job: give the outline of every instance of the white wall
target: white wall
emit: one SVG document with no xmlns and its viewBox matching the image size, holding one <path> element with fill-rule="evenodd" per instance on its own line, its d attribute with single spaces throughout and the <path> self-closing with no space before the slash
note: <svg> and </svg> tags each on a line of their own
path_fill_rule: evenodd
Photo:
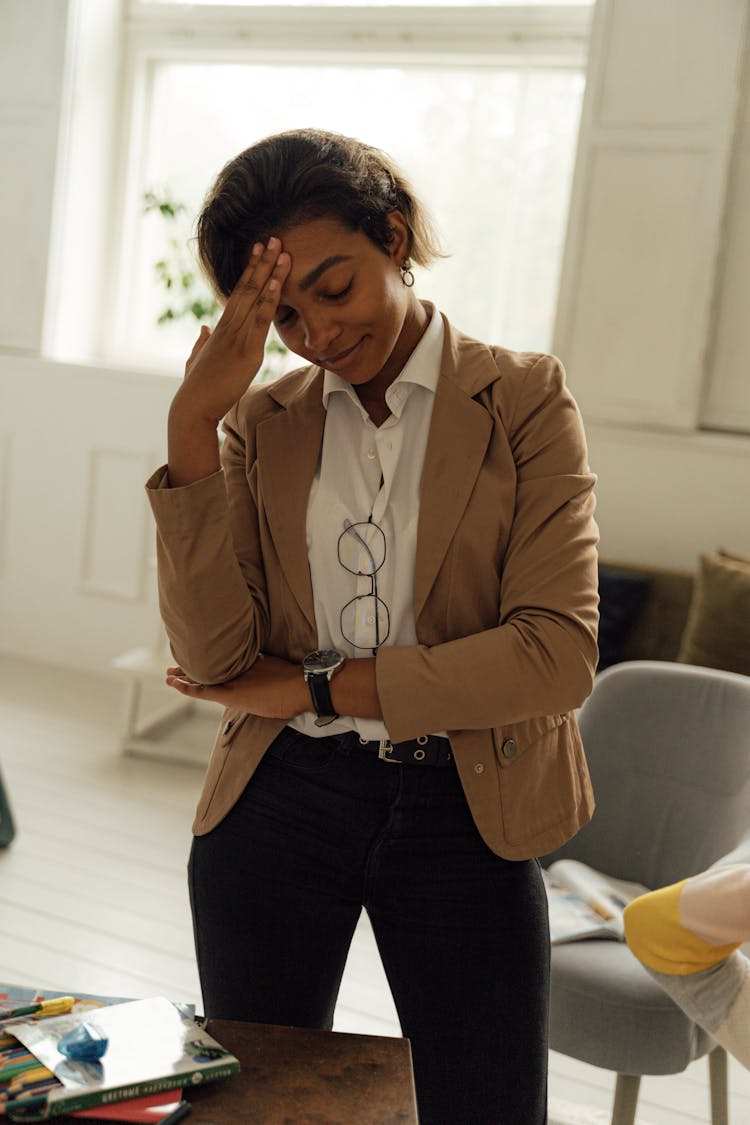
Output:
<svg viewBox="0 0 750 1125">
<path fill-rule="evenodd" d="M 64 167 L 65 153 L 53 101 L 47 98 L 30 128 L 34 143 L 18 164 L 7 164 L 0 179 L 0 208 L 14 219 L 4 255 L 5 288 L 0 301 L 0 649 L 75 667 L 106 670 L 112 657 L 134 646 L 152 643 L 157 632 L 152 561 L 153 532 L 143 489 L 144 478 L 164 457 L 166 412 L 179 378 L 40 359 L 43 313 L 51 298 L 47 291 L 50 219 L 54 195 L 25 190 L 33 181 L 50 189 L 50 166 Z M 642 423 L 592 412 L 587 420 L 592 466 L 599 476 L 598 511 L 605 557 L 693 569 L 698 553 L 721 546 L 750 554 L 750 435 L 711 434 L 652 420 Z M 40 50 L 58 89 L 64 86 L 61 68 L 68 28 L 55 23 L 56 35 L 38 37 L 39 13 L 65 10 L 64 0 L 2 0 L 2 16 L 14 34 L 0 43 L 0 65 L 12 58 L 19 96 L 0 112 L 0 131 L 24 130 L 21 94 L 33 86 L 27 76 L 42 64 Z M 750 255 L 728 256 L 716 242 L 710 300 L 700 359 L 704 375 L 716 354 L 736 354 L 743 343 L 734 309 L 750 309 Z M 723 245 L 733 245 L 735 229 L 747 229 L 745 200 L 750 199 L 750 162 L 740 156 L 732 119 L 716 125 L 728 135 L 727 167 L 729 208 L 721 196 L 722 222 L 706 221 Z M 562 350 L 572 388 L 584 405 L 591 388 L 590 376 Z M 739 387 L 750 417 L 750 382 L 734 364 L 732 393 Z M 681 0 L 673 10 L 713 10 L 714 0 Z M 673 4 L 673 0 L 651 0 L 638 5 L 646 20 L 653 3 Z M 694 292 L 705 302 L 706 278 L 699 276 Z M 598 362 L 606 373 L 608 362 L 607 335 Z M 619 71 L 617 80 L 638 83 L 638 74 Z M 87 0 L 70 0 L 78 17 Z M 577 223 L 578 238 L 587 239 L 586 223 Z M 101 112 L 96 128 L 105 130 L 106 115 Z M 725 99 L 725 114 L 733 102 L 730 90 Z M 613 341 L 621 326 L 610 325 Z M 742 98 L 750 101 L 747 80 Z"/>
<path fill-rule="evenodd" d="M 158 632 L 155 591 L 153 523 L 144 490 L 145 479 L 165 458 L 165 418 L 178 380 L 129 372 L 120 372 L 7 355 L 0 357 L 0 527 L 0 648 L 58 664 L 105 671 L 111 659 L 129 648 L 154 643 Z"/>
<path fill-rule="evenodd" d="M 570 383 L 587 421 L 592 466 L 599 475 L 598 500 L 604 557 L 693 569 L 698 553 L 722 547 L 750 554 L 750 372 L 747 356 L 747 313 L 750 303 L 750 10 L 749 0 L 598 0 L 595 12 L 553 346 L 567 366 Z"/>
<path fill-rule="evenodd" d="M 750 557 L 750 438 L 710 433 L 681 434 L 589 423 L 587 427 L 591 467 L 598 474 L 597 497 L 597 518 L 601 532 L 601 557 L 622 562 L 645 563 L 693 572 L 699 554 L 722 547 Z"/>
<path fill-rule="evenodd" d="M 553 346 L 575 375 L 580 402 L 589 418 L 691 430 L 701 423 L 702 386 L 707 375 L 706 352 L 711 333 L 732 153 L 736 143 L 735 114 L 742 92 L 742 58 L 748 0 L 598 0 L 592 26 L 588 67 Z"/>
</svg>

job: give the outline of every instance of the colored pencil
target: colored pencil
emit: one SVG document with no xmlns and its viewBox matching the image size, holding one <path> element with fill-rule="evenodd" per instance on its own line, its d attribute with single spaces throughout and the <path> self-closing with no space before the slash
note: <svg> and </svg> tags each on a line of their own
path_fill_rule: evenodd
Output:
<svg viewBox="0 0 750 1125">
<path fill-rule="evenodd" d="M 5 1083 L 28 1071 L 37 1069 L 41 1065 L 38 1059 L 31 1057 L 27 1059 L 21 1059 L 12 1064 L 7 1066 L 0 1071 L 0 1083 Z"/>
<path fill-rule="evenodd" d="M 11 1081 L 8 1088 L 14 1095 L 17 1090 L 29 1088 L 39 1082 L 48 1082 L 56 1077 L 54 1074 L 46 1068 L 38 1064 L 37 1066 L 24 1072 Z"/>
</svg>

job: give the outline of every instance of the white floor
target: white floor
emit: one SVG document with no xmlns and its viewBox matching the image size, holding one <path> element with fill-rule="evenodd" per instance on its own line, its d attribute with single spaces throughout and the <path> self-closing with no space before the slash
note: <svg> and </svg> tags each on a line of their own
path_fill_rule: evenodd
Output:
<svg viewBox="0 0 750 1125">
<path fill-rule="evenodd" d="M 0 854 L 0 981 L 134 997 L 158 994 L 194 1003 L 201 1009 L 184 872 L 189 844 L 189 827 L 202 776 L 195 767 L 121 756 L 118 733 L 123 687 L 118 681 L 63 671 L 5 656 L 0 657 L 0 764 L 17 825 L 16 842 Z M 364 915 L 354 939 L 337 1009 L 336 1030 L 399 1035 L 398 1024 L 369 926 Z M 706 1064 L 702 1059 L 678 1077 L 643 1079 L 639 1119 L 652 1125 L 686 1125 L 709 1122 Z M 608 1110 L 611 1104 L 613 1076 L 553 1054 L 550 1061 L 550 1097 Z M 750 1125 L 750 1075 L 732 1061 L 730 1075 L 731 1125 Z"/>
</svg>

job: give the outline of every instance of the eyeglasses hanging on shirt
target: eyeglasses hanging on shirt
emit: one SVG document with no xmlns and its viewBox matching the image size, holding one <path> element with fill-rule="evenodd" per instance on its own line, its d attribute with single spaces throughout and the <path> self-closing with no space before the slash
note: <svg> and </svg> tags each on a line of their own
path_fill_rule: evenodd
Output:
<svg viewBox="0 0 750 1125">
<path fill-rule="evenodd" d="M 343 607 L 340 616 L 341 633 L 345 640 L 357 648 L 371 650 L 374 656 L 390 633 L 390 615 L 387 605 L 378 595 L 376 575 L 386 560 L 386 540 L 383 531 L 371 518 L 367 522 L 354 523 L 344 520 L 344 530 L 338 539 L 338 557 L 341 564 L 347 571 L 359 577 L 369 577 L 371 584 L 370 593 L 356 596 Z"/>
</svg>

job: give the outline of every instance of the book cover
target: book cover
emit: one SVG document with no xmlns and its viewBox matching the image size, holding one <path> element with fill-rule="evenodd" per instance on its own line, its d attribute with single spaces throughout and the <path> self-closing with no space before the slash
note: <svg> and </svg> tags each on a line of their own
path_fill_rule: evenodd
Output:
<svg viewBox="0 0 750 1125">
<path fill-rule="evenodd" d="M 38 988 L 33 986 L 22 986 L 0 982 L 0 1026 L 3 1022 L 2 1012 L 13 1009 L 20 1006 L 71 995 L 75 996 L 74 1011 L 83 1011 L 108 1005 L 128 1002 L 131 998 L 112 997 L 85 993 Z"/>
<path fill-rule="evenodd" d="M 121 1101 L 107 1105 L 99 1105 L 86 1110 L 73 1111 L 72 1117 L 81 1118 L 85 1123 L 111 1121 L 125 1122 L 129 1125 L 158 1125 L 161 1120 L 176 1110 L 181 1101 L 181 1091 L 172 1089 L 145 1097 Z"/>
<path fill-rule="evenodd" d="M 0 1027 L 3 1023 L 2 1011 L 11 1010 L 19 1006 L 71 995 L 75 996 L 74 1012 L 90 1011 L 99 1007 L 130 1002 L 134 997 L 115 997 L 107 995 L 83 993 L 77 990 L 62 991 L 0 982 Z M 176 1005 L 183 1014 L 190 1018 L 195 1016 L 195 1004 L 180 1003 Z"/>
<path fill-rule="evenodd" d="M 29 1089 L 26 1102 L 6 1103 L 5 1112 L 14 1120 L 39 1121 L 98 1105 L 103 1105 L 227 1077 L 239 1071 L 239 1061 L 167 999 L 158 997 L 102 1007 L 95 1011 L 79 1012 L 38 1020 L 13 1021 L 7 1029 L 54 1077 L 57 1085 L 36 1095 Z M 73 1061 L 59 1050 L 60 1040 L 83 1023 L 93 1025 L 98 1033 L 108 1040 L 107 1050 L 99 1062 Z"/>
<path fill-rule="evenodd" d="M 624 941 L 623 910 L 628 903 L 648 890 L 645 886 L 620 880 L 604 874 L 577 860 L 558 860 L 542 871 L 548 900 L 550 938 L 552 944 L 596 938 Z"/>
</svg>

